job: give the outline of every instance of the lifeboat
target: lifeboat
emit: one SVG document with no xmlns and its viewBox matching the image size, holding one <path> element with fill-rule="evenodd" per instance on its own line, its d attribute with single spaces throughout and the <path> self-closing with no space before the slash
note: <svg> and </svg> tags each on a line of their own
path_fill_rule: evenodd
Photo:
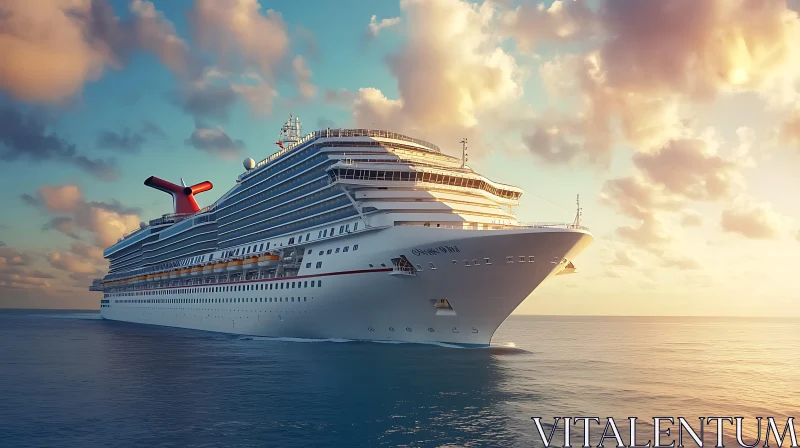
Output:
<svg viewBox="0 0 800 448">
<path fill-rule="evenodd" d="M 171 279 L 175 279 L 179 278 L 180 274 L 180 269 L 174 269 L 169 272 L 169 278 Z"/>
<path fill-rule="evenodd" d="M 213 272 L 217 274 L 225 273 L 228 263 L 224 262 L 218 262 L 213 265 Z"/>
<path fill-rule="evenodd" d="M 202 272 L 203 275 L 210 275 L 213 273 L 214 265 L 210 263 L 203 267 Z"/>
<path fill-rule="evenodd" d="M 279 260 L 279 256 L 271 254 L 266 254 L 258 257 L 258 267 L 272 267 L 277 265 Z"/>
<path fill-rule="evenodd" d="M 180 277 L 188 277 L 190 273 L 190 269 L 188 268 L 182 268 L 184 269 L 180 269 L 179 274 Z"/>
<path fill-rule="evenodd" d="M 134 284 L 138 284 L 142 282 L 144 276 L 137 276 L 132 279 L 132 280 Z"/>
<path fill-rule="evenodd" d="M 256 256 L 246 257 L 242 264 L 243 268 L 246 269 L 255 269 L 257 266 L 258 261 L 259 257 Z"/>
<path fill-rule="evenodd" d="M 193 266 L 190 271 L 190 275 L 193 276 L 201 275 L 203 271 L 203 267 L 201 266 Z"/>
<path fill-rule="evenodd" d="M 149 274 L 147 275 L 146 276 L 146 280 L 147 282 L 154 281 L 156 276 L 155 274 Z"/>
<path fill-rule="evenodd" d="M 242 260 L 232 260 L 227 263 L 226 271 L 230 272 L 235 271 L 238 271 L 242 269 Z"/>
</svg>

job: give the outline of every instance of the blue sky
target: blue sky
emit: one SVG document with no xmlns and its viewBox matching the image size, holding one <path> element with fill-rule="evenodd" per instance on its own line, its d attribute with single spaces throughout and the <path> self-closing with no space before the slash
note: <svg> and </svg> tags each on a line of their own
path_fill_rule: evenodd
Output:
<svg viewBox="0 0 800 448">
<path fill-rule="evenodd" d="M 8 65 L 0 69 L 0 107 L 6 115 L 44 123 L 33 141 L 31 127 L 4 125 L 0 131 L 0 206 L 9 211 L 0 220 L 0 306 L 25 307 L 95 306 L 84 285 L 105 268 L 96 255 L 104 242 L 170 210 L 170 198 L 141 184 L 150 175 L 191 184 L 210 179 L 215 189 L 197 197 L 203 207 L 232 186 L 245 156 L 259 160 L 274 152 L 278 129 L 290 112 L 302 118 L 305 133 L 328 126 L 389 128 L 433 141 L 449 153 L 460 153 L 459 138 L 470 136 L 470 165 L 490 178 L 526 189 L 517 211 L 520 221 L 571 221 L 576 193 L 581 195 L 585 219 L 598 241 L 577 261 L 582 274 L 553 280 L 522 305 L 519 312 L 570 314 L 751 314 L 800 313 L 788 268 L 770 265 L 777 253 L 785 266 L 800 261 L 800 210 L 797 206 L 800 147 L 798 17 L 781 0 L 766 0 L 756 12 L 740 1 L 674 2 L 673 9 L 623 0 L 576 2 L 417 0 L 374 2 L 313 2 L 222 0 L 55 2 L 42 11 L 16 0 L 0 7 L 8 21 L 0 36 Z M 117 177 L 105 179 L 75 162 L 77 156 L 114 161 Z M 203 107 L 186 105 L 193 92 L 207 94 L 215 88 L 221 96 Z M 55 140 L 70 157 L 43 147 Z M 753 293 L 767 302 L 766 309 L 753 303 Z M 59 209 L 52 198 L 73 201 Z M 271 103 L 258 93 L 275 91 Z"/>
</svg>

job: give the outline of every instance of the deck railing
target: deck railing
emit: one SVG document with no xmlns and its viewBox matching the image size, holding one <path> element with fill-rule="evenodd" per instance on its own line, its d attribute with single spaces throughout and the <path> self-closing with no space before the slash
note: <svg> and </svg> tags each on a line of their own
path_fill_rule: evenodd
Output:
<svg viewBox="0 0 800 448">
<path fill-rule="evenodd" d="M 250 173 L 280 157 L 312 140 L 319 138 L 364 137 L 368 137 L 387 138 L 415 143 L 425 147 L 434 152 L 441 153 L 440 148 L 436 145 L 425 140 L 414 138 L 398 133 L 384 130 L 362 129 L 328 129 L 311 132 L 296 142 L 282 149 L 257 163 L 253 170 L 247 172 L 240 175 L 240 179 Z"/>
</svg>

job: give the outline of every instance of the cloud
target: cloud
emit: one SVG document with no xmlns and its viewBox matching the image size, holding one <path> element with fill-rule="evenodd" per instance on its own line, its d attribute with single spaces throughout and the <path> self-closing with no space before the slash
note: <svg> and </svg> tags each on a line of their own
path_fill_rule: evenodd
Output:
<svg viewBox="0 0 800 448">
<path fill-rule="evenodd" d="M 75 233 L 75 225 L 74 221 L 71 217 L 63 216 L 58 216 L 53 218 L 42 226 L 42 231 L 51 230 L 56 230 L 74 239 L 79 240 L 82 238 Z"/>
<path fill-rule="evenodd" d="M 0 161 L 11 162 L 21 159 L 27 159 L 32 162 L 53 161 L 69 163 L 101 180 L 112 181 L 119 176 L 113 159 L 91 159 L 77 152 L 76 145 L 68 142 L 54 132 L 48 131 L 48 119 L 41 110 L 32 110 L 26 114 L 8 105 L 0 107 Z"/>
<path fill-rule="evenodd" d="M 182 86 L 178 91 L 172 95 L 172 102 L 188 114 L 192 115 L 196 119 L 213 119 L 223 121 L 227 121 L 231 108 L 238 99 L 245 101 L 253 112 L 262 114 L 271 112 L 277 91 L 257 73 L 250 71 L 243 73 L 224 72 L 216 67 L 207 67 L 199 78 Z"/>
<path fill-rule="evenodd" d="M 340 104 L 350 104 L 354 101 L 356 97 L 355 93 L 345 88 L 341 88 L 337 90 L 330 89 L 326 89 L 325 94 L 325 100 L 327 103 Z"/>
<path fill-rule="evenodd" d="M 634 268 L 640 266 L 640 262 L 633 254 L 628 251 L 622 250 L 617 250 L 614 254 L 614 258 L 611 262 L 612 265 L 616 265 Z"/>
<path fill-rule="evenodd" d="M 120 69 L 132 53 L 139 50 L 152 51 L 171 69 L 181 71 L 186 68 L 187 46 L 175 33 L 174 28 L 150 2 L 135 0 L 130 1 L 131 18 L 127 21 L 120 20 L 115 14 L 112 6 L 105 0 L 53 0 L 45 9 L 36 3 L 24 0 L 8 0 L 0 8 L 0 46 L 3 50 L 3 62 L 0 66 L 0 88 L 19 101 L 61 103 L 80 92 L 86 82 L 95 81 L 101 78 L 106 68 Z"/>
<path fill-rule="evenodd" d="M 400 17 L 389 18 L 385 18 L 377 21 L 377 15 L 372 15 L 366 31 L 362 39 L 363 42 L 367 42 L 377 37 L 382 29 L 389 28 L 398 25 L 401 21 Z"/>
<path fill-rule="evenodd" d="M 293 69 L 295 83 L 303 99 L 311 99 L 316 95 L 317 87 L 310 83 L 312 72 L 306 66 L 305 59 L 299 55 L 292 60 L 292 71 Z"/>
<path fill-rule="evenodd" d="M 668 2 L 642 2 L 635 0 L 616 0 L 602 2 L 598 16 L 607 37 L 602 49 L 602 59 L 606 61 L 608 82 L 614 86 L 626 86 L 640 92 L 677 92 L 695 98 L 712 98 L 721 91 L 761 90 L 789 75 L 797 68 L 797 55 L 794 43 L 798 41 L 800 26 L 795 13 L 786 9 L 786 2 L 779 0 L 756 2 L 744 0 L 718 0 L 699 2 L 688 0 Z"/>
<path fill-rule="evenodd" d="M 542 2 L 528 0 L 523 2 L 516 9 L 504 13 L 502 19 L 503 29 L 515 38 L 520 50 L 527 52 L 532 51 L 538 42 L 544 41 L 564 43 L 591 36 L 595 33 L 596 19 L 592 10 L 588 7 L 586 2 L 563 0 L 554 0 L 549 7 Z"/>
<path fill-rule="evenodd" d="M 228 159 L 232 159 L 240 155 L 245 150 L 245 145 L 243 141 L 239 140 L 234 140 L 219 126 L 213 127 L 209 127 L 199 122 L 195 122 L 195 129 L 189 138 L 184 141 L 187 146 L 191 146 L 199 150 Z"/>
<path fill-rule="evenodd" d="M 174 97 L 173 102 L 186 113 L 198 119 L 203 118 L 222 120 L 227 120 L 230 109 L 237 99 L 236 93 L 228 82 L 224 79 L 224 75 L 216 69 L 207 69 L 202 77 L 181 88 Z"/>
<path fill-rule="evenodd" d="M 142 146 L 147 140 L 147 136 L 153 136 L 164 139 L 166 135 L 162 129 L 153 122 L 145 121 L 139 131 L 132 131 L 126 127 L 120 132 L 106 130 L 99 133 L 96 144 L 97 148 L 133 153 L 139 152 Z"/>
<path fill-rule="evenodd" d="M 764 240 L 775 239 L 779 236 L 781 227 L 781 216 L 774 212 L 769 203 L 757 203 L 751 200 L 743 200 L 733 206 L 722 211 L 720 224 L 723 230 L 727 232 L 736 233 L 749 239 Z"/>
<path fill-rule="evenodd" d="M 97 266 L 69 252 L 62 253 L 60 252 L 50 253 L 48 257 L 48 261 L 52 267 L 72 273 L 85 274 L 92 274 L 98 272 Z"/>
<path fill-rule="evenodd" d="M 655 152 L 633 154 L 633 163 L 653 181 L 663 185 L 667 191 L 695 200 L 717 200 L 730 197 L 735 186 L 743 184 L 737 164 L 726 160 L 716 154 L 715 146 L 705 139 L 699 138 L 684 138 L 670 141 Z"/>
<path fill-rule="evenodd" d="M 324 117 L 318 117 L 316 124 L 318 129 L 334 128 L 338 128 L 335 122 L 331 120 Z"/>
<path fill-rule="evenodd" d="M 216 54 L 221 61 L 221 65 L 228 70 L 240 72 L 255 70 L 264 78 L 270 81 L 274 79 L 279 64 L 287 53 L 289 41 L 286 24 L 280 13 L 270 9 L 264 14 L 260 13 L 261 6 L 257 0 L 197 0 L 191 16 L 195 36 L 200 45 Z"/>
<path fill-rule="evenodd" d="M 664 256 L 662 259 L 662 266 L 669 268 L 673 268 L 681 270 L 696 270 L 702 267 L 698 261 L 688 257 L 682 256 Z"/>
<path fill-rule="evenodd" d="M 86 201 L 78 187 L 74 185 L 48 186 L 40 186 L 34 195 L 23 194 L 22 198 L 24 202 L 58 215 L 45 224 L 45 229 L 54 229 L 73 237 L 78 237 L 78 231 L 88 232 L 92 237 L 94 244 L 99 247 L 107 247 L 113 244 L 126 233 L 138 228 L 140 220 L 138 215 L 141 213 L 139 209 L 125 206 L 119 202 Z"/>
<path fill-rule="evenodd" d="M 429 2 L 418 0 L 403 0 L 400 5 L 407 18 L 408 40 L 400 51 L 387 57 L 388 68 L 397 80 L 398 99 L 387 98 L 383 92 L 374 88 L 360 88 L 351 107 L 356 126 L 392 129 L 432 140 L 457 142 L 462 137 L 475 135 L 479 128 L 479 115 L 489 115 L 493 111 L 505 111 L 522 93 L 522 74 L 514 58 L 501 47 L 499 38 L 492 27 L 492 21 L 495 14 L 494 6 L 489 2 L 477 5 L 457 0 Z"/>
<path fill-rule="evenodd" d="M 681 220 L 681 225 L 685 227 L 698 226 L 702 225 L 703 221 L 703 216 L 699 212 L 692 210 L 685 210 L 682 215 Z"/>
<path fill-rule="evenodd" d="M 32 266 L 33 256 L 27 253 L 23 253 L 14 248 L 0 243 L 0 298 L 6 294 L 5 290 L 31 289 L 46 288 L 51 287 L 55 276 L 49 273 L 37 269 Z"/>
<path fill-rule="evenodd" d="M 307 55 L 310 60 L 317 60 L 321 59 L 317 41 L 310 29 L 298 25 L 294 27 L 294 40 L 299 43 L 303 53 Z"/>
<path fill-rule="evenodd" d="M 752 91 L 772 102 L 789 103 L 798 99 L 795 81 L 800 65 L 800 52 L 794 42 L 800 40 L 800 19 L 779 0 L 756 2 L 744 0 L 725 0 L 657 2 L 630 0 L 610 1 L 601 1 L 597 12 L 591 17 L 584 2 L 552 3 L 564 20 L 583 7 L 583 22 L 597 24 L 584 29 L 594 31 L 589 48 L 582 54 L 556 55 L 542 63 L 540 73 L 549 93 L 563 105 L 565 97 L 577 101 L 578 112 L 548 114 L 530 124 L 528 135 L 535 136 L 554 128 L 559 129 L 558 139 L 543 140 L 551 146 L 529 148 L 538 158 L 550 163 L 587 162 L 603 165 L 609 164 L 611 147 L 620 137 L 638 151 L 650 151 L 681 135 L 682 127 L 680 113 L 682 105 L 708 102 L 722 93 Z M 535 35 L 527 40 L 559 38 L 548 32 L 550 24 L 560 23 L 542 6 L 535 8 L 523 4 L 518 10 L 529 8 L 533 18 L 522 24 L 540 21 L 546 25 L 522 29 Z M 525 33 L 510 28 L 520 44 L 525 42 Z"/>
<path fill-rule="evenodd" d="M 102 278 L 106 273 L 108 266 L 107 261 L 103 259 L 102 249 L 94 246 L 85 245 L 80 243 L 73 243 L 69 250 L 54 252 L 47 255 L 46 259 L 51 267 L 65 273 L 73 281 L 75 286 L 82 287 L 88 286 L 94 278 Z"/>
<path fill-rule="evenodd" d="M 609 180 L 604 183 L 600 195 L 600 201 L 615 208 L 627 216 L 641 220 L 651 217 L 655 211 L 677 211 L 680 207 L 680 199 L 668 192 L 664 188 L 653 184 L 638 176 L 632 176 Z"/>
<path fill-rule="evenodd" d="M 795 110 L 790 114 L 780 126 L 778 135 L 781 143 L 792 146 L 800 153 L 800 110 Z"/>
<path fill-rule="evenodd" d="M 156 54 L 164 65 L 178 75 L 183 75 L 188 72 L 190 63 L 190 54 L 188 44 L 178 36 L 172 22 L 166 19 L 161 11 L 156 10 L 152 2 L 140 0 L 131 0 L 128 7 L 135 18 L 135 30 L 139 45 L 144 49 Z"/>
<path fill-rule="evenodd" d="M 796 235 L 795 238 L 799 243 L 800 241 L 800 230 L 798 230 Z"/>
</svg>

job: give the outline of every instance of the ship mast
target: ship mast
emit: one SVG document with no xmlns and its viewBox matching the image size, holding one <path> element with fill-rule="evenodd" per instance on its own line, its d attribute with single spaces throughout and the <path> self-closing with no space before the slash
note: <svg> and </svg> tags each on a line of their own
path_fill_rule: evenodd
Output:
<svg viewBox="0 0 800 448">
<path fill-rule="evenodd" d="M 580 195 L 578 194 L 576 199 L 577 209 L 577 210 L 573 225 L 575 227 L 579 227 L 581 226 L 582 216 L 582 209 L 580 205 Z"/>
<path fill-rule="evenodd" d="M 289 118 L 282 126 L 279 135 L 279 141 L 283 148 L 296 144 L 301 138 L 301 123 L 299 117 L 294 117 L 291 113 Z"/>
<path fill-rule="evenodd" d="M 467 139 L 465 136 L 460 142 L 462 145 L 462 161 L 461 168 L 465 168 L 466 162 L 468 160 L 467 153 Z"/>
</svg>

